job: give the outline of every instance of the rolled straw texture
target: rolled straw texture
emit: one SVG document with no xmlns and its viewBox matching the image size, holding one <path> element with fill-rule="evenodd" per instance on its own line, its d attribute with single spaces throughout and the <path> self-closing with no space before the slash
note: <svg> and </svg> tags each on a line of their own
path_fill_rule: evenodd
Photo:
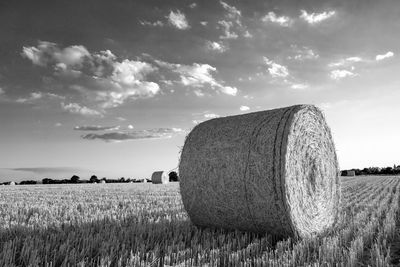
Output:
<svg viewBox="0 0 400 267">
<path fill-rule="evenodd" d="M 313 105 L 297 105 L 289 107 L 209 120 L 196 126 L 187 137 L 183 148 L 179 167 L 180 179 L 180 190 L 184 206 L 192 222 L 199 226 L 243 230 L 269 234 L 279 237 L 306 237 L 316 233 L 320 233 L 332 227 L 337 219 L 340 199 L 340 175 L 336 152 L 330 130 L 321 111 Z"/>
</svg>

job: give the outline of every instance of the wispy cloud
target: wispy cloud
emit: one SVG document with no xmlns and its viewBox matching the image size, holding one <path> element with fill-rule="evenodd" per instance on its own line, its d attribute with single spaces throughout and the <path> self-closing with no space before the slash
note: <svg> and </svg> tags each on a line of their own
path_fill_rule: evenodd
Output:
<svg viewBox="0 0 400 267">
<path fill-rule="evenodd" d="M 290 17 L 286 16 L 278 16 L 273 12 L 272 11 L 260 19 L 264 22 L 270 22 L 285 27 L 289 27 L 292 25 L 293 21 Z"/>
<path fill-rule="evenodd" d="M 197 96 L 202 96 L 203 92 L 198 90 L 203 89 L 207 86 L 211 86 L 211 88 L 215 89 L 222 93 L 234 96 L 236 95 L 238 91 L 236 87 L 234 87 L 223 85 L 223 81 L 218 81 L 212 76 L 217 70 L 216 68 L 208 64 L 204 64 L 194 63 L 191 65 L 174 64 L 158 60 L 154 61 L 161 67 L 169 69 L 173 72 L 178 74 L 182 85 L 197 88 L 195 92 Z"/>
<path fill-rule="evenodd" d="M 72 174 L 77 171 L 81 171 L 82 169 L 75 168 L 71 167 L 22 167 L 20 168 L 9 168 L 9 170 L 18 171 L 29 172 L 37 174 L 59 173 L 64 173 L 68 172 Z"/>
<path fill-rule="evenodd" d="M 214 113 L 206 113 L 205 115 L 204 113 L 204 118 L 208 119 L 217 118 L 221 116 Z"/>
<path fill-rule="evenodd" d="M 164 26 L 164 23 L 163 22 L 159 20 L 152 22 L 144 20 L 141 20 L 140 23 L 141 25 L 146 26 L 156 27 L 160 27 Z"/>
<path fill-rule="evenodd" d="M 300 18 L 306 21 L 307 23 L 312 24 L 317 24 L 330 18 L 334 16 L 337 13 L 334 11 L 327 11 L 320 13 L 309 13 L 305 10 L 301 10 L 301 13 Z"/>
<path fill-rule="evenodd" d="M 190 28 L 189 24 L 186 18 L 185 14 L 178 10 L 175 12 L 171 10 L 168 16 L 167 17 L 170 24 L 176 28 L 180 30 L 185 30 Z"/>
<path fill-rule="evenodd" d="M 95 131 L 112 130 L 117 130 L 121 127 L 119 126 L 109 126 L 91 125 L 85 125 L 81 126 L 76 126 L 73 128 L 74 130 L 83 131 Z"/>
<path fill-rule="evenodd" d="M 56 99 L 61 100 L 65 99 L 65 97 L 55 94 L 51 93 L 37 92 L 31 92 L 29 96 L 24 98 L 22 97 L 15 100 L 18 103 L 33 103 L 39 100 L 43 100 L 44 99 L 48 100 L 52 100 Z"/>
<path fill-rule="evenodd" d="M 156 128 L 154 129 L 144 130 L 140 130 L 124 132 L 111 132 L 107 133 L 99 134 L 92 133 L 81 136 L 84 139 L 89 140 L 93 140 L 98 139 L 107 142 L 117 142 L 133 140 L 144 139 L 153 139 L 166 138 L 170 138 L 175 135 L 180 133 L 184 133 L 183 129 L 177 128 Z"/>
<path fill-rule="evenodd" d="M 394 56 L 394 53 L 391 51 L 386 52 L 388 53 L 376 55 L 376 58 L 375 56 L 376 61 L 380 61 Z"/>
<path fill-rule="evenodd" d="M 250 107 L 246 106 L 242 105 L 244 106 L 240 106 L 240 111 L 246 111 L 250 110 Z"/>
<path fill-rule="evenodd" d="M 292 59 L 300 61 L 318 59 L 319 57 L 319 56 L 315 51 L 310 48 L 305 46 L 301 47 L 299 47 L 296 45 L 291 45 L 292 52 L 294 55 L 288 57 L 288 59 Z"/>
</svg>

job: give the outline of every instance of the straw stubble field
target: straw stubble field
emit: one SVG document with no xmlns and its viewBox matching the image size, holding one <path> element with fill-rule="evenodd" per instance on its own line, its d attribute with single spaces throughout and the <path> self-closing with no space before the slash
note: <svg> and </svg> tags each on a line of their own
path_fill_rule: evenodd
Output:
<svg viewBox="0 0 400 267">
<path fill-rule="evenodd" d="M 339 223 L 331 230 L 317 237 L 299 240 L 288 239 L 276 242 L 269 236 L 242 232 L 213 229 L 199 229 L 191 224 L 183 207 L 177 183 L 165 185 L 137 184 L 73 185 L 4 186 L 0 188 L 0 266 L 162 266 L 166 265 L 193 266 L 383 266 L 400 263 L 396 255 L 399 251 L 399 214 L 400 177 L 358 177 L 356 178 L 342 178 L 342 207 Z"/>
</svg>

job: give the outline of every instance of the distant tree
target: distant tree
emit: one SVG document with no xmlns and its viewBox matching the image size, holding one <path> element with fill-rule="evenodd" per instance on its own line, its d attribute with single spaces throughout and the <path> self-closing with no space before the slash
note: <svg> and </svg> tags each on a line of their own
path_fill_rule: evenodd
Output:
<svg viewBox="0 0 400 267">
<path fill-rule="evenodd" d="M 52 184 L 53 182 L 53 180 L 49 178 L 45 178 L 43 179 L 42 180 L 42 184 Z"/>
<path fill-rule="evenodd" d="M 73 183 L 78 183 L 80 179 L 80 177 L 76 175 L 74 175 L 70 178 L 70 182 Z"/>
<path fill-rule="evenodd" d="M 89 183 L 98 183 L 99 181 L 98 177 L 95 175 L 93 175 L 91 176 L 89 181 L 91 182 Z"/>
<path fill-rule="evenodd" d="M 120 183 L 125 183 L 125 178 L 123 177 L 122 176 L 119 180 Z"/>
<path fill-rule="evenodd" d="M 37 184 L 37 181 L 31 180 L 26 180 L 22 181 L 18 184 L 23 185 Z"/>
<path fill-rule="evenodd" d="M 175 182 L 179 181 L 179 178 L 177 172 L 173 171 L 169 173 L 169 181 L 171 182 Z"/>
</svg>

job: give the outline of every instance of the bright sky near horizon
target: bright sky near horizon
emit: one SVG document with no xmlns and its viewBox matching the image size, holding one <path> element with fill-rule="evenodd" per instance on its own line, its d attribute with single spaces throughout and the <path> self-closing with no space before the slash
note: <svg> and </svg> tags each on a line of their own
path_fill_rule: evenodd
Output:
<svg viewBox="0 0 400 267">
<path fill-rule="evenodd" d="M 0 5 L 0 181 L 50 178 L 69 178 L 75 173 L 86 179 L 92 174 L 113 178 L 126 177 L 150 177 L 154 170 L 171 170 L 177 166 L 186 133 L 198 123 L 211 118 L 306 103 L 314 104 L 322 108 L 332 131 L 342 169 L 400 164 L 400 124 L 397 120 L 400 114 L 400 58 L 400 1 L 344 0 L 327 1 L 305 0 L 240 1 L 236 0 L 214 1 L 106 0 L 68 1 L 57 0 L 21 1 L 4 0 Z"/>
</svg>

